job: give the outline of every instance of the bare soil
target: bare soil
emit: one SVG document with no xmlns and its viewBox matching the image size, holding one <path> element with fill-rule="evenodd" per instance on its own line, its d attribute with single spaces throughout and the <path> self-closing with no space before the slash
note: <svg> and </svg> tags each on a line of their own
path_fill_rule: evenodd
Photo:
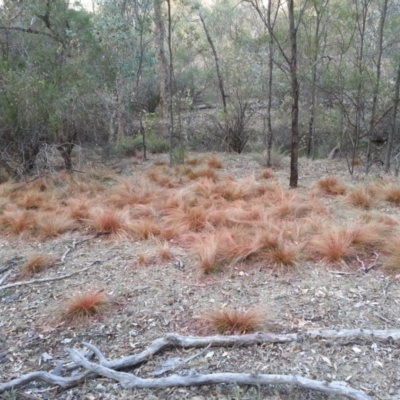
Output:
<svg viewBox="0 0 400 400">
<path fill-rule="evenodd" d="M 39 274 L 36 278 L 56 277 L 89 267 L 88 271 L 57 281 L 27 285 L 0 291 L 0 381 L 5 382 L 25 373 L 38 370 L 52 370 L 59 360 L 67 359 L 65 347 L 81 348 L 81 341 L 93 342 L 110 359 L 139 352 L 169 331 L 187 335 L 208 334 L 198 317 L 205 311 L 216 306 L 249 307 L 263 305 L 277 332 L 295 332 L 311 329 L 360 328 L 379 329 L 400 328 L 400 282 L 380 270 L 379 265 L 367 273 L 350 268 L 303 261 L 291 272 L 246 263 L 230 266 L 220 273 L 205 276 L 198 267 L 192 254 L 172 242 L 173 260 L 162 262 L 157 255 L 161 245 L 160 240 L 133 241 L 129 240 L 113 240 L 103 235 L 77 245 L 61 263 Z M 179 374 L 191 369 L 203 373 L 222 372 L 252 372 L 301 375 L 323 381 L 344 381 L 378 399 L 400 399 L 400 350 L 398 342 L 371 340 L 307 340 L 301 343 L 213 349 L 185 364 Z M 128 391 L 108 379 L 94 379 L 79 387 L 64 391 L 41 383 L 32 383 L 18 390 L 21 399 L 191 399 L 325 399 L 321 394 L 288 388 L 270 387 L 259 390 L 222 385 L 207 387 Z M 36 251 L 61 257 L 72 243 L 91 236 L 82 232 L 75 232 L 45 241 L 4 235 L 0 238 L 1 268 L 11 262 L 15 262 L 9 282 L 17 280 L 22 264 L 29 254 Z M 58 307 L 69 295 L 91 289 L 105 291 L 117 302 L 111 312 L 73 324 L 62 322 L 56 318 Z M 379 171 L 368 178 L 364 178 L 361 165 L 352 178 L 348 174 L 345 162 L 338 160 L 309 161 L 301 159 L 299 192 L 309 192 L 319 177 L 333 174 L 340 176 L 347 185 L 356 185 L 378 177 Z M 219 173 L 228 173 L 236 177 L 259 176 L 263 168 L 249 155 L 220 154 L 223 167 Z M 145 378 L 170 357 L 188 355 L 199 350 L 177 350 L 163 353 L 136 369 L 135 373 Z M 356 220 L 361 211 L 345 206 L 335 197 L 324 197 L 324 201 L 338 219 Z M 167 156 L 153 156 L 151 160 L 135 165 L 128 160 L 120 163 L 122 175 L 135 178 L 151 168 L 154 162 Z M 400 210 L 385 203 L 379 203 L 373 208 L 399 219 Z M 282 169 L 275 171 L 275 177 L 286 187 L 288 183 L 288 159 Z M 144 266 L 138 264 L 137 257 L 143 253 L 152 261 Z"/>
</svg>

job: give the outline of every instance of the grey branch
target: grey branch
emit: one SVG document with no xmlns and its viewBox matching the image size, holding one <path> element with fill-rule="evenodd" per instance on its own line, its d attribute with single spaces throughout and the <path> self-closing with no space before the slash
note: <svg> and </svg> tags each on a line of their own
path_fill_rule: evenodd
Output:
<svg viewBox="0 0 400 400">
<path fill-rule="evenodd" d="M 9 284 L 1 286 L 0 285 L 0 290 L 2 290 L 10 288 L 24 285 L 28 285 L 37 283 L 41 283 L 46 282 L 58 280 L 65 279 L 77 274 L 85 271 L 89 269 L 90 268 L 85 268 L 67 275 L 64 275 L 56 277 L 47 278 L 30 280 L 31 281 L 24 281 L 16 282 Z"/>
<path fill-rule="evenodd" d="M 315 381 L 299 376 L 223 373 L 200 375 L 185 377 L 174 375 L 170 377 L 143 379 L 131 374 L 117 371 L 130 367 L 131 368 L 146 361 L 156 354 L 165 349 L 178 347 L 185 348 L 226 347 L 241 346 L 266 343 L 284 343 L 323 338 L 328 339 L 346 339 L 363 338 L 367 340 L 383 340 L 400 341 L 400 329 L 377 330 L 365 329 L 343 329 L 341 330 L 311 330 L 300 333 L 278 334 L 260 332 L 252 334 L 223 336 L 219 335 L 204 337 L 187 336 L 171 333 L 152 342 L 148 348 L 136 355 L 125 356 L 114 360 L 108 361 L 97 347 L 91 344 L 83 342 L 84 346 L 92 351 L 99 360 L 99 364 L 92 363 L 83 355 L 77 351 L 70 349 L 69 353 L 75 363 L 68 368 L 64 367 L 64 371 L 82 367 L 87 370 L 76 376 L 70 377 L 62 377 L 52 373 L 38 371 L 26 374 L 5 383 L 0 383 L 0 393 L 24 385 L 33 381 L 41 381 L 51 384 L 55 384 L 63 388 L 73 387 L 83 382 L 87 379 L 100 375 L 119 381 L 126 388 L 149 388 L 179 386 L 195 386 L 222 383 L 231 383 L 253 385 L 287 384 L 320 391 L 330 394 L 341 395 L 350 399 L 373 399 L 362 392 L 352 388 L 341 382 L 331 382 Z"/>
<path fill-rule="evenodd" d="M 74 349 L 69 349 L 68 351 L 73 360 L 84 368 L 99 375 L 118 381 L 123 388 L 127 389 L 179 387 L 198 386 L 223 383 L 230 383 L 234 384 L 259 386 L 264 385 L 274 385 L 281 384 L 314 390 L 331 395 L 340 395 L 353 400 L 370 400 L 374 399 L 363 392 L 350 387 L 344 382 L 325 382 L 313 380 L 300 376 L 296 376 L 269 374 L 263 374 L 225 373 L 199 374 L 192 376 L 185 376 L 173 375 L 169 377 L 161 378 L 150 378 L 146 379 L 140 378 L 133 374 L 116 371 L 98 364 L 93 363 L 84 358 Z"/>
</svg>

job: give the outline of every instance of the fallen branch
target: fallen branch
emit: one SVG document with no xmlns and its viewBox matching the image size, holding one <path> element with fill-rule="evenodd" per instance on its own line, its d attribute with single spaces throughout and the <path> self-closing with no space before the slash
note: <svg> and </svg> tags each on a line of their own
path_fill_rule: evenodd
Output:
<svg viewBox="0 0 400 400">
<path fill-rule="evenodd" d="M 88 267 L 81 270 L 73 272 L 73 273 L 56 277 L 37 279 L 36 279 L 28 281 L 22 281 L 0 286 L 0 290 L 2 290 L 10 288 L 19 286 L 46 282 L 59 280 L 68 278 L 79 273 L 84 272 L 90 268 Z"/>
<path fill-rule="evenodd" d="M 166 378 L 141 379 L 134 375 L 116 372 L 120 370 L 134 367 L 145 362 L 161 351 L 170 348 L 193 348 L 228 347 L 269 343 L 287 343 L 296 341 L 300 342 L 309 339 L 347 339 L 362 338 L 372 340 L 389 340 L 393 342 L 400 340 L 400 329 L 379 330 L 363 329 L 352 329 L 348 330 L 311 330 L 304 332 L 285 334 L 277 334 L 261 332 L 252 334 L 223 336 L 219 335 L 204 337 L 187 336 L 171 333 L 162 338 L 154 340 L 147 349 L 136 355 L 125 356 L 114 360 L 107 360 L 99 349 L 92 344 L 85 342 L 81 343 L 92 352 L 83 355 L 75 350 L 68 350 L 75 363 L 70 364 L 58 363 L 56 369 L 53 373 L 37 371 L 26 374 L 5 383 L 0 383 L 0 393 L 10 389 L 18 387 L 34 381 L 41 381 L 67 388 L 76 386 L 89 378 L 94 378 L 96 374 L 116 379 L 128 387 L 159 387 L 163 381 L 168 386 L 192 386 L 223 382 L 227 383 L 232 382 L 239 384 L 259 385 L 278 384 L 288 384 L 311 389 L 323 391 L 330 394 L 339 394 L 350 399 L 372 399 L 365 394 L 349 387 L 344 383 L 333 382 L 329 384 L 324 382 L 314 381 L 298 376 L 247 374 L 228 374 L 224 373 L 207 375 L 197 375 L 184 378 L 176 375 Z M 79 375 L 68 377 L 60 376 L 61 372 L 77 370 L 81 366 L 87 370 Z M 91 363 L 87 360 L 92 354 L 96 356 L 100 364 Z M 202 352 L 183 360 L 182 364 L 192 358 L 199 356 Z M 180 364 L 172 368 L 177 369 Z"/>
<path fill-rule="evenodd" d="M 193 376 L 186 376 L 174 375 L 164 378 L 140 378 L 133 374 L 121 372 L 91 362 L 86 359 L 74 349 L 67 349 L 73 360 L 87 370 L 108 378 L 116 380 L 126 389 L 134 389 L 145 388 L 152 389 L 157 388 L 197 386 L 224 383 L 259 386 L 264 385 L 287 385 L 314 390 L 325 393 L 329 395 L 340 395 L 353 400 L 372 400 L 372 398 L 363 392 L 350 387 L 344 382 L 324 382 L 313 380 L 296 375 L 296 376 L 251 373 L 253 374 L 235 373 L 196 374 Z"/>
</svg>

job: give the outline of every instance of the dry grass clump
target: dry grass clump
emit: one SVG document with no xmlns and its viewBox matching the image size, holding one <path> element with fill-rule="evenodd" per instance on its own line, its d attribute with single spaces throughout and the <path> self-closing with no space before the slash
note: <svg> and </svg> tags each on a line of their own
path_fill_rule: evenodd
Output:
<svg viewBox="0 0 400 400">
<path fill-rule="evenodd" d="M 390 216 L 383 213 L 377 212 L 366 212 L 361 215 L 361 222 L 364 223 L 377 223 L 391 227 L 396 226 L 398 226 L 400 221 Z"/>
<path fill-rule="evenodd" d="M 138 204 L 147 204 L 151 203 L 156 200 L 157 196 L 157 192 L 155 188 L 151 187 L 149 183 L 143 182 L 136 182 L 126 179 L 121 179 L 119 184 L 111 191 L 106 202 L 116 208 L 121 208 Z"/>
<path fill-rule="evenodd" d="M 35 218 L 35 229 L 37 233 L 46 237 L 53 237 L 58 236 L 69 231 L 75 230 L 77 227 L 76 223 L 69 215 L 65 213 L 43 212 L 37 212 Z"/>
<path fill-rule="evenodd" d="M 353 241 L 353 237 L 347 231 L 342 228 L 336 227 L 330 227 L 311 239 L 308 250 L 312 253 L 332 263 L 336 263 L 349 258 L 354 254 Z"/>
<path fill-rule="evenodd" d="M 156 222 L 150 218 L 142 218 L 130 224 L 130 230 L 138 240 L 146 240 L 151 237 L 159 235 L 161 230 L 160 226 Z"/>
<path fill-rule="evenodd" d="M 221 334 L 242 334 L 259 330 L 261 330 L 265 327 L 266 323 L 265 311 L 259 307 L 253 307 L 248 309 L 239 309 L 229 308 L 213 309 L 208 311 L 201 316 L 201 319 L 209 325 L 211 329 Z"/>
<path fill-rule="evenodd" d="M 52 256 L 36 253 L 30 255 L 22 267 L 23 274 L 28 275 L 35 274 L 40 272 L 54 265 L 55 260 L 56 259 Z"/>
<path fill-rule="evenodd" d="M 272 179 L 274 177 L 274 173 L 270 170 L 268 169 L 264 169 L 261 174 L 261 178 L 266 179 Z"/>
<path fill-rule="evenodd" d="M 137 257 L 137 263 L 142 266 L 148 265 L 151 264 L 151 260 L 152 261 L 150 256 L 142 252 L 143 253 L 139 253 Z"/>
<path fill-rule="evenodd" d="M 175 185 L 172 179 L 164 174 L 160 171 L 152 170 L 147 173 L 147 177 L 152 181 L 159 185 L 160 186 L 167 188 L 173 188 Z"/>
<path fill-rule="evenodd" d="M 386 241 L 383 247 L 384 255 L 382 261 L 382 267 L 385 272 L 392 274 L 400 274 L 400 233 L 397 229 L 394 233 L 392 237 Z"/>
<path fill-rule="evenodd" d="M 209 274 L 217 272 L 221 269 L 221 265 L 218 259 L 218 243 L 215 241 L 213 235 L 205 240 L 201 244 L 199 243 L 195 246 L 194 251 L 196 257 L 200 268 L 201 268 L 204 274 Z"/>
<path fill-rule="evenodd" d="M 269 261 L 273 264 L 279 267 L 293 267 L 297 265 L 300 259 L 301 247 L 287 242 L 283 240 L 279 240 L 277 246 L 271 248 L 267 251 L 266 256 Z"/>
<path fill-rule="evenodd" d="M 1 219 L 1 225 L 4 230 L 13 234 L 19 234 L 31 231 L 34 225 L 34 217 L 31 211 L 17 209 L 13 207 L 3 212 Z"/>
<path fill-rule="evenodd" d="M 82 221 L 89 218 L 91 213 L 92 202 L 86 197 L 82 195 L 80 196 L 71 198 L 66 200 L 67 207 L 66 211 L 73 220 Z"/>
<path fill-rule="evenodd" d="M 193 207 L 185 207 L 178 209 L 168 211 L 166 216 L 164 219 L 164 226 L 169 227 L 174 227 L 177 232 L 178 230 L 181 234 L 189 231 L 196 232 L 203 230 L 207 225 L 207 220 L 208 214 L 207 210 L 200 206 L 195 206 Z"/>
<path fill-rule="evenodd" d="M 294 193 L 283 192 L 284 195 L 282 195 L 280 201 L 278 202 L 268 210 L 268 213 L 271 217 L 283 219 L 288 218 L 293 218 L 295 219 L 302 218 L 310 214 L 313 210 L 313 205 L 309 202 L 302 198 L 298 195 Z"/>
<path fill-rule="evenodd" d="M 220 169 L 223 167 L 222 162 L 217 157 L 213 156 L 208 159 L 207 164 L 210 167 L 208 168 Z"/>
<path fill-rule="evenodd" d="M 218 180 L 218 176 L 214 169 L 209 167 L 205 167 L 207 168 L 201 168 L 193 170 L 187 173 L 186 175 L 189 179 L 193 180 L 201 178 L 206 178 L 211 180 L 215 182 L 216 181 Z"/>
<path fill-rule="evenodd" d="M 198 165 L 203 161 L 199 158 L 195 157 L 191 158 L 190 158 L 185 161 L 185 164 L 192 166 L 196 166 Z"/>
<path fill-rule="evenodd" d="M 375 246 L 379 246 L 392 234 L 392 229 L 389 227 L 380 223 L 375 222 L 371 222 L 366 224 L 349 227 L 344 230 L 344 234 L 349 236 L 353 245 L 359 248 L 371 247 Z"/>
<path fill-rule="evenodd" d="M 105 292 L 97 290 L 98 291 L 90 291 L 86 293 L 74 295 L 69 300 L 62 304 L 59 311 L 60 315 L 63 320 L 72 321 L 83 319 L 106 311 L 110 309 L 112 302 L 108 295 Z"/>
<path fill-rule="evenodd" d="M 319 180 L 317 183 L 317 189 L 321 192 L 325 194 L 334 196 L 339 195 L 344 195 L 346 192 L 346 186 L 342 183 L 341 183 L 337 177 L 333 176 L 329 176 Z"/>
<path fill-rule="evenodd" d="M 98 233 L 104 233 L 111 234 L 117 237 L 123 238 L 128 236 L 131 232 L 131 228 L 129 211 L 126 209 L 122 210 L 108 209 L 101 209 L 99 208 L 92 211 L 90 217 L 86 222 Z"/>
<path fill-rule="evenodd" d="M 183 241 L 190 244 L 192 249 L 198 260 L 199 267 L 207 274 L 219 271 L 224 265 L 233 264 L 245 260 L 254 255 L 260 250 L 260 245 L 254 242 L 251 230 L 246 230 L 238 228 L 234 229 L 223 228 L 217 232 L 200 236 L 196 234 L 190 234 L 186 235 Z"/>
<path fill-rule="evenodd" d="M 372 207 L 376 200 L 372 191 L 367 188 L 363 187 L 359 187 L 350 191 L 344 200 L 347 204 L 365 209 L 368 209 Z"/>
<path fill-rule="evenodd" d="M 13 199 L 13 203 L 21 209 L 32 210 L 53 210 L 56 206 L 54 195 L 50 193 L 45 193 L 36 189 L 28 189 L 25 191 L 18 191 L 18 195 Z"/>
<path fill-rule="evenodd" d="M 159 249 L 158 253 L 161 260 L 164 261 L 168 261 L 172 259 L 173 259 L 174 256 L 168 243 L 166 242 L 164 242 L 163 246 Z"/>
<path fill-rule="evenodd" d="M 396 184 L 389 184 L 387 185 L 382 187 L 381 196 L 382 194 L 383 199 L 397 206 L 400 206 L 400 185 Z"/>
</svg>

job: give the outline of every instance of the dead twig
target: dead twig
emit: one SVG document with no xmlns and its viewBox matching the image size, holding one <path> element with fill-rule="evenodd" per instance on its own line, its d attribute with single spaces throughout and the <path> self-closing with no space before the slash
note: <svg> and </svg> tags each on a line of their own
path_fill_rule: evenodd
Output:
<svg viewBox="0 0 400 400">
<path fill-rule="evenodd" d="M 56 277 L 47 278 L 30 280 L 31 281 L 25 281 L 17 282 L 6 285 L 0 286 L 0 290 L 2 290 L 14 287 L 32 284 L 59 280 L 68 278 L 79 273 L 84 272 L 90 268 L 88 267 L 77 271 L 76 271 L 70 274 Z"/>
</svg>

